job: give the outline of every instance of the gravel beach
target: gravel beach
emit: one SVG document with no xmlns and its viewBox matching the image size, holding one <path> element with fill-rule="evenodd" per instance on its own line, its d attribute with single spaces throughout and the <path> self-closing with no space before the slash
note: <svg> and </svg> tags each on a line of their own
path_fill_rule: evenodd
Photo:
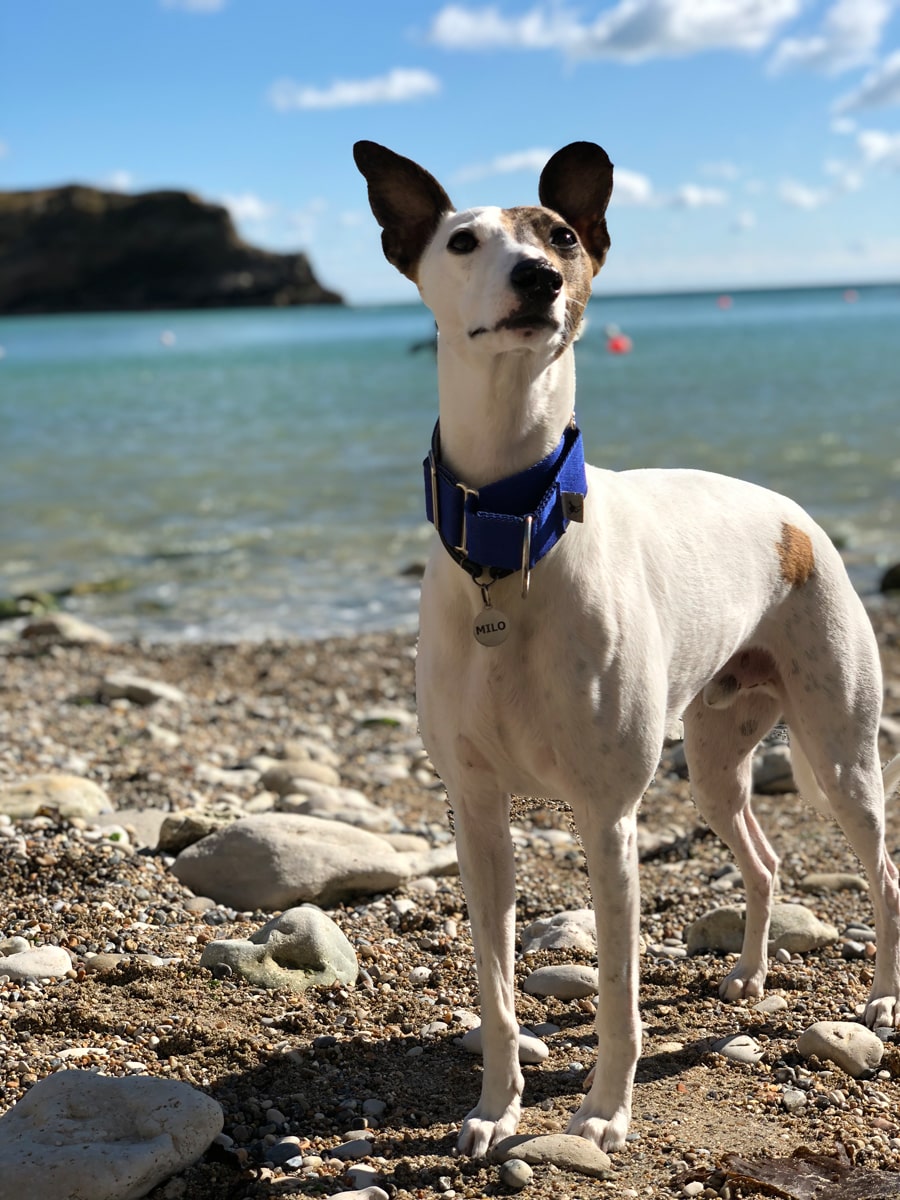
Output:
<svg viewBox="0 0 900 1200">
<path fill-rule="evenodd" d="M 632 1137 L 605 1181 L 560 1163 L 533 1165 L 533 1176 L 455 1155 L 458 1121 L 477 1099 L 481 1061 L 459 1043 L 478 1017 L 478 999 L 464 897 L 457 876 L 439 872 L 323 906 L 354 948 L 361 968 L 357 981 L 296 992 L 264 989 L 199 964 L 203 948 L 214 939 L 246 939 L 274 915 L 272 910 L 241 911 L 192 892 L 172 872 L 177 842 L 157 849 L 161 819 L 187 813 L 204 831 L 280 805 L 277 790 L 261 778 L 298 744 L 379 809 L 392 836 L 411 835 L 434 851 L 452 845 L 444 793 L 417 739 L 413 695 L 414 637 L 384 633 L 304 644 L 74 644 L 48 631 L 27 638 L 10 629 L 0 647 L 0 796 L 33 777 L 66 773 L 99 786 L 110 811 L 64 818 L 50 802 L 32 816 L 0 815 L 0 957 L 18 946 L 63 948 L 72 964 L 62 976 L 19 980 L 0 973 L 0 1114 L 12 1108 L 37 1081 L 63 1068 L 185 1081 L 222 1104 L 225 1130 L 201 1159 L 152 1190 L 153 1200 L 223 1200 L 330 1195 L 374 1184 L 396 1197 L 522 1195 L 565 1197 L 793 1195 L 761 1181 L 759 1162 L 791 1156 L 801 1146 L 842 1166 L 824 1197 L 900 1195 L 900 1046 L 887 1030 L 882 1063 L 856 1078 L 833 1062 L 799 1053 L 796 1039 L 817 1021 L 853 1021 L 872 974 L 871 906 L 854 882 L 860 867 L 837 828 L 788 794 L 757 795 L 753 806 L 782 860 L 780 902 L 803 905 L 838 931 L 838 939 L 818 949 L 773 956 L 765 1005 L 722 1002 L 716 987 L 728 967 L 723 953 L 686 955 L 685 929 L 703 913 L 744 899 L 727 851 L 699 820 L 678 767 L 677 746 L 667 753 L 642 809 L 642 1012 L 646 1039 L 637 1077 Z M 595 1055 L 591 998 L 536 994 L 522 986 L 536 967 L 594 963 L 585 949 L 542 949 L 517 959 L 518 1019 L 548 1047 L 543 1061 L 527 1067 L 521 1134 L 562 1132 Z M 514 814 L 520 936 L 534 921 L 591 904 L 583 858 L 565 810 L 524 806 Z M 900 750 L 900 596 L 870 604 L 885 667 L 884 760 Z M 737 1033 L 753 1039 L 749 1061 L 737 1061 L 714 1047 Z M 109 682 L 124 673 L 171 689 L 143 694 Z M 888 810 L 888 849 L 900 855 L 900 814 L 896 800 Z"/>
</svg>

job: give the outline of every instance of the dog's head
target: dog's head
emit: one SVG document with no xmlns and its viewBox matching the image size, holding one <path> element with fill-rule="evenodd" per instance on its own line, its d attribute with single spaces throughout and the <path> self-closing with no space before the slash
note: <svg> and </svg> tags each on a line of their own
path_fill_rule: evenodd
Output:
<svg viewBox="0 0 900 1200">
<path fill-rule="evenodd" d="M 442 186 L 421 166 L 373 142 L 361 141 L 354 146 L 355 161 L 367 181 L 371 208 L 382 230 L 385 257 L 415 284 L 434 314 L 441 336 L 473 350 L 501 351 L 549 348 L 555 355 L 574 339 L 590 294 L 592 278 L 603 264 L 610 244 L 605 215 L 612 189 L 613 167 L 605 151 L 593 143 L 575 142 L 558 151 L 545 166 L 538 185 L 541 207 L 477 208 L 457 213 Z"/>
</svg>

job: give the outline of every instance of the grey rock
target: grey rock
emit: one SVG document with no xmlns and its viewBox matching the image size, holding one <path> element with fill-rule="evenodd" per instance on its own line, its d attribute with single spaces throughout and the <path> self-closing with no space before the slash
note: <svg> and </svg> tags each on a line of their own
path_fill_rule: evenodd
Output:
<svg viewBox="0 0 900 1200">
<path fill-rule="evenodd" d="M 74 645 L 85 645 L 90 644 L 103 645 L 112 643 L 114 639 L 109 633 L 71 614 L 61 612 L 49 613 L 27 623 L 21 632 L 21 638 L 32 640 L 51 640 Z"/>
<path fill-rule="evenodd" d="M 34 816 L 43 808 L 55 810 L 65 818 L 79 817 L 89 819 L 113 808 L 104 790 L 91 781 L 73 774 L 59 773 L 35 775 L 29 778 L 0 786 L 0 813 L 15 819 L 26 819 Z"/>
<path fill-rule="evenodd" d="M 139 846 L 155 848 L 158 844 L 160 830 L 164 821 L 170 814 L 162 809 L 142 809 L 128 808 L 117 810 L 115 814 L 116 820 L 128 830 L 133 842 Z M 104 828 L 104 823 L 101 819 L 100 824 Z"/>
<path fill-rule="evenodd" d="M 224 964 L 256 986 L 300 992 L 316 986 L 355 982 L 358 972 L 358 962 L 353 946 L 333 920 L 315 906 L 304 905 L 288 910 L 265 924 L 248 940 L 219 940 L 208 943 L 201 952 L 200 965 L 211 969 Z"/>
<path fill-rule="evenodd" d="M 200 809 L 189 809 L 166 815 L 160 825 L 156 849 L 164 853 L 175 855 L 204 838 L 209 836 L 229 823 L 229 818 L 223 814 L 215 813 Z"/>
<path fill-rule="evenodd" d="M 784 1109 L 789 1112 L 795 1112 L 805 1107 L 807 1103 L 807 1097 L 805 1092 L 798 1088 L 790 1087 L 786 1087 L 782 1096 L 781 1103 Z"/>
<path fill-rule="evenodd" d="M 524 1160 L 516 1158 L 509 1158 L 501 1165 L 499 1173 L 501 1183 L 512 1190 L 519 1191 L 528 1185 L 533 1180 L 533 1170 Z"/>
<path fill-rule="evenodd" d="M 546 1059 L 549 1053 L 548 1047 L 528 1029 L 520 1026 L 518 1044 L 519 1048 L 518 1053 L 519 1061 L 524 1064 L 535 1064 Z M 481 1026 L 479 1025 L 469 1030 L 459 1041 L 463 1049 L 470 1053 L 479 1055 L 483 1054 L 482 1033 Z"/>
<path fill-rule="evenodd" d="M 339 1145 L 331 1148 L 326 1152 L 329 1157 L 344 1161 L 356 1161 L 373 1154 L 372 1142 L 366 1138 L 356 1138 L 344 1142 Z"/>
<path fill-rule="evenodd" d="M 389 1200 L 388 1194 L 382 1189 L 376 1186 L 369 1186 L 363 1188 L 340 1192 L 332 1195 L 329 1200 Z"/>
<path fill-rule="evenodd" d="M 501 1162 L 514 1157 L 531 1165 L 552 1164 L 559 1168 L 599 1179 L 610 1178 L 611 1160 L 600 1148 L 585 1138 L 564 1134 L 553 1134 L 540 1136 L 516 1135 L 503 1139 L 493 1147 L 490 1153 L 493 1160 Z"/>
<path fill-rule="evenodd" d="M 0 1120 L 0 1176 L 4 1196 L 63 1197 L 67 1200 L 139 1200 L 166 1178 L 197 1160 L 223 1128 L 222 1107 L 205 1094 L 182 1082 L 145 1076 L 114 1078 L 77 1070 L 63 1070 L 39 1080 Z"/>
<path fill-rule="evenodd" d="M 566 964 L 555 966 L 547 966 L 536 969 L 524 981 L 523 990 L 532 995 L 549 996 L 564 1000 L 579 998 L 596 995 L 598 990 L 598 973 L 596 968 L 573 964 Z"/>
<path fill-rule="evenodd" d="M 399 853 L 380 836 L 344 823 L 295 814 L 265 813 L 238 820 L 182 851 L 173 864 L 173 874 L 197 894 L 211 897 L 218 902 L 241 910 L 286 909 L 305 901 L 328 907 L 351 895 L 390 891 L 424 867 L 437 870 L 442 864 L 432 857 Z"/>
<path fill-rule="evenodd" d="M 797 1044 L 798 1051 L 805 1059 L 814 1054 L 821 1059 L 831 1061 L 854 1078 L 858 1078 L 879 1066 L 884 1052 L 884 1044 L 876 1034 L 865 1026 L 854 1022 L 822 1021 L 812 1025 L 799 1036 Z"/>
<path fill-rule="evenodd" d="M 753 756 L 752 764 L 753 780 L 753 791 L 764 794 L 775 794 L 793 792 L 798 790 L 794 779 L 789 746 L 783 743 L 770 744 L 762 743 Z"/>
<path fill-rule="evenodd" d="M 345 822 L 373 832 L 386 832 L 398 823 L 391 809 L 376 805 L 363 793 L 355 789 L 334 786 L 312 780 L 296 779 L 292 780 L 297 790 L 280 796 L 276 804 L 278 811 L 292 812 Z"/>
<path fill-rule="evenodd" d="M 752 1006 L 752 1011 L 767 1015 L 771 1015 L 788 1009 L 788 1003 L 786 999 L 780 995 L 776 994 L 770 994 Z"/>
<path fill-rule="evenodd" d="M 743 1033 L 728 1036 L 713 1043 L 713 1051 L 732 1061 L 748 1064 L 754 1064 L 760 1061 L 764 1053 L 762 1047 L 750 1035 Z"/>
<path fill-rule="evenodd" d="M 342 779 L 336 768 L 325 763 L 305 759 L 281 763 L 266 770 L 261 777 L 260 782 L 262 787 L 282 797 L 302 790 L 304 781 L 315 782 L 333 787 L 339 787 Z"/>
<path fill-rule="evenodd" d="M 64 976 L 72 967 L 72 960 L 66 951 L 60 947 L 51 945 L 44 945 L 32 949 L 20 950 L 0 959 L 0 975 L 7 975 L 11 980 L 18 981 L 46 978 L 58 978 Z"/>
<path fill-rule="evenodd" d="M 822 872 L 808 874 L 798 884 L 799 890 L 807 892 L 830 892 L 846 890 L 851 890 L 863 892 L 867 891 L 866 880 L 857 874 L 842 872 Z"/>
<path fill-rule="evenodd" d="M 124 671 L 114 673 L 105 677 L 100 686 L 100 698 L 106 702 L 115 699 L 125 699 L 140 706 L 149 706 L 161 701 L 166 701 L 179 705 L 186 703 L 186 697 L 179 687 Z"/>
<path fill-rule="evenodd" d="M 574 949 L 591 954 L 596 954 L 596 924 L 593 909 L 568 910 L 557 914 L 552 917 L 540 919 L 524 929 L 522 936 L 522 952 L 528 954 L 547 949 Z"/>
<path fill-rule="evenodd" d="M 837 940 L 838 934 L 836 928 L 819 920 L 812 912 L 801 905 L 791 904 L 773 904 L 768 947 L 769 955 L 781 950 L 790 953 L 801 953 L 827 945 Z M 691 924 L 686 931 L 686 941 L 689 954 L 716 951 L 728 953 L 739 953 L 742 946 L 745 922 L 745 910 L 743 906 L 725 906 L 706 913 Z"/>
</svg>

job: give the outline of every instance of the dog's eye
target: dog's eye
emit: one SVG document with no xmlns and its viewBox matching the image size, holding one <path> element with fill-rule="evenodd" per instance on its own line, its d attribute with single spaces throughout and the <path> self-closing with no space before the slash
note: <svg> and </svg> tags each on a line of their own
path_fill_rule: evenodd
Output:
<svg viewBox="0 0 900 1200">
<path fill-rule="evenodd" d="M 550 235 L 550 244 L 557 248 L 569 248 L 577 245 L 577 238 L 574 232 L 570 228 L 561 226 L 554 229 Z"/>
<path fill-rule="evenodd" d="M 447 249 L 455 254 L 463 255 L 468 254 L 475 250 L 478 244 L 477 238 L 468 230 L 459 230 L 451 236 L 447 244 Z"/>
</svg>

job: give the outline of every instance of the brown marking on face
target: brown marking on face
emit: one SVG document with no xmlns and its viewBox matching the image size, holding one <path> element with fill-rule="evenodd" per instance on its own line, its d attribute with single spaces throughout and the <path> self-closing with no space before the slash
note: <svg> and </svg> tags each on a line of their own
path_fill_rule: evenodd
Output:
<svg viewBox="0 0 900 1200">
<path fill-rule="evenodd" d="M 811 539 L 804 531 L 784 521 L 782 525 L 781 540 L 775 545 L 779 558 L 782 578 L 790 587 L 797 588 L 807 583 L 816 568 Z"/>
<path fill-rule="evenodd" d="M 582 321 L 584 310 L 591 296 L 593 269 L 591 260 L 578 239 L 577 231 L 572 230 L 577 240 L 569 247 L 552 245 L 551 237 L 556 229 L 572 229 L 568 222 L 556 213 L 545 208 L 521 206 L 503 210 L 500 218 L 518 242 L 535 247 L 563 275 L 566 298 L 566 323 L 564 345 L 571 342 Z"/>
</svg>

